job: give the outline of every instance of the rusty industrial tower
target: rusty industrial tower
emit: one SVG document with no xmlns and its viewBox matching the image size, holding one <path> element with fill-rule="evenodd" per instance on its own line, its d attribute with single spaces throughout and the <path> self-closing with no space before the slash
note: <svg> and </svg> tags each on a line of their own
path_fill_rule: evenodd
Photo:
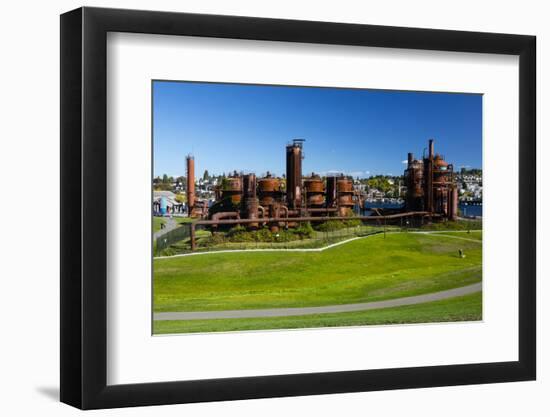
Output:
<svg viewBox="0 0 550 417">
<path fill-rule="evenodd" d="M 266 225 L 274 232 L 281 227 L 293 227 L 304 221 L 321 221 L 332 218 L 344 219 L 354 215 L 353 208 L 362 202 L 361 197 L 355 190 L 352 178 L 343 175 L 322 177 L 314 173 L 304 177 L 302 173 L 302 162 L 304 158 L 304 139 L 295 139 L 286 146 L 286 176 L 282 178 L 273 176 L 268 172 L 264 177 L 258 178 L 252 173 L 245 174 L 235 172 L 224 180 L 215 190 L 216 200 L 209 209 L 206 202 L 195 198 L 194 181 L 194 157 L 187 156 L 187 183 L 189 211 L 191 216 L 206 219 L 201 222 L 215 228 L 219 225 L 241 224 L 253 229 Z M 415 159 L 413 154 L 409 152 L 405 174 L 406 195 L 404 208 L 385 211 L 381 209 L 375 212 L 380 216 L 396 219 L 407 217 L 428 218 L 428 220 L 456 219 L 458 215 L 458 193 L 452 164 L 448 164 L 441 155 L 434 153 L 434 141 L 430 139 L 427 152 L 420 161 Z"/>
<path fill-rule="evenodd" d="M 405 181 L 407 189 L 406 195 L 405 206 L 405 211 L 426 211 L 452 220 L 456 220 L 458 216 L 458 190 L 453 169 L 453 165 L 447 163 L 442 155 L 434 153 L 434 140 L 430 138 L 428 146 L 428 155 L 424 155 L 421 161 L 414 158 L 412 153 L 408 153 L 407 166 L 405 173 Z"/>
</svg>

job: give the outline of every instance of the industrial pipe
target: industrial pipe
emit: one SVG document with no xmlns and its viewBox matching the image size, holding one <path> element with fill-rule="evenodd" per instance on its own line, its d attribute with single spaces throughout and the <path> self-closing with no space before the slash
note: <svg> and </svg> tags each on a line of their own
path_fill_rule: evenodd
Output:
<svg viewBox="0 0 550 417">
<path fill-rule="evenodd" d="M 400 213 L 391 215 L 367 216 L 356 216 L 352 217 L 348 216 L 320 217 L 303 217 L 291 218 L 287 217 L 283 218 L 279 217 L 261 219 L 265 222 L 271 223 L 272 222 L 285 222 L 290 220 L 294 222 L 302 222 L 311 221 L 318 222 L 332 220 L 353 220 L 355 219 L 367 221 L 375 221 L 387 219 L 396 219 L 406 217 L 429 216 L 440 217 L 436 214 L 425 211 L 420 212 L 414 212 Z M 198 225 L 236 224 L 242 224 L 258 222 L 258 219 L 231 219 L 227 220 L 202 220 L 192 223 Z"/>
<path fill-rule="evenodd" d="M 221 220 L 225 218 L 231 217 L 235 217 L 237 220 L 240 219 L 240 216 L 238 212 L 218 212 L 213 215 L 211 221 L 215 222 L 219 222 Z"/>
</svg>

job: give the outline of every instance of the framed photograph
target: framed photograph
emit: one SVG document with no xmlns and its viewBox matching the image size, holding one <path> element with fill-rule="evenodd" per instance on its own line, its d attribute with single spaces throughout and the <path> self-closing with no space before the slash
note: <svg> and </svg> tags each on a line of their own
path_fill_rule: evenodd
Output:
<svg viewBox="0 0 550 417">
<path fill-rule="evenodd" d="M 530 36 L 240 17 L 93 8 L 81 8 L 61 15 L 61 401 L 85 409 L 534 380 L 536 376 L 535 171 L 535 37 Z"/>
</svg>

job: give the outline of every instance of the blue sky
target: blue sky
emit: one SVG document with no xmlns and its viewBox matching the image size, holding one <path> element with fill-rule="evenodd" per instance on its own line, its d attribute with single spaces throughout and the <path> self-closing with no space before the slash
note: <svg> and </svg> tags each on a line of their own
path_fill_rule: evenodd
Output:
<svg viewBox="0 0 550 417">
<path fill-rule="evenodd" d="M 457 169 L 462 166 L 482 168 L 482 95 L 354 89 L 321 88 L 154 81 L 153 86 L 154 175 L 185 175 L 185 157 L 189 152 L 195 156 L 197 175 L 201 176 L 206 168 L 212 175 L 235 170 L 263 175 L 267 170 L 281 176 L 285 170 L 285 145 L 294 138 L 305 138 L 303 169 L 304 174 L 312 172 L 320 173 L 341 172 L 361 177 L 379 174 L 401 175 L 404 169 L 408 151 L 421 156 L 429 138 L 434 138 L 436 152 L 442 153 Z"/>
</svg>

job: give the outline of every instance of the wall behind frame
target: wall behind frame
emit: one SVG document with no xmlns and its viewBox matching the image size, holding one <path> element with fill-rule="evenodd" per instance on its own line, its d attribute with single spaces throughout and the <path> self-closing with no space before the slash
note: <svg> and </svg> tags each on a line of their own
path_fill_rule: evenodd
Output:
<svg viewBox="0 0 550 417">
<path fill-rule="evenodd" d="M 82 5 L 78 0 L 63 0 L 53 3 L 33 1 L 8 3 L 3 10 L 5 18 L 0 28 L 4 57 L 1 68 L 3 129 L 0 171 L 5 184 L 0 213 L 2 229 L 2 302 L 0 308 L 3 337 L 0 360 L 3 371 L 0 387 L 5 394 L 0 409 L 4 415 L 24 415 L 34 413 L 62 416 L 80 415 L 79 411 L 58 403 L 59 295 L 59 14 Z M 494 0 L 483 2 L 465 0 L 457 4 L 432 1 L 354 2 L 345 0 L 336 2 L 278 0 L 269 2 L 208 0 L 197 2 L 127 0 L 88 0 L 87 6 L 115 7 L 317 20 L 372 24 L 533 34 L 538 36 L 538 138 L 549 136 L 548 123 L 539 116 L 550 96 L 550 84 L 539 76 L 548 71 L 550 31 L 547 22 L 544 2 L 529 0 L 509 4 Z M 336 414 L 361 415 L 456 416 L 472 415 L 529 416 L 547 415 L 549 407 L 545 394 L 550 390 L 550 363 L 539 354 L 539 381 L 533 382 L 308 397 L 101 411 L 93 415 L 166 416 L 186 414 L 196 416 L 250 416 L 309 415 L 332 416 Z M 550 285 L 547 280 L 539 279 L 539 352 L 548 352 L 550 345 L 550 328 L 544 323 L 550 315 Z M 539 216 L 539 277 L 550 276 L 550 268 L 543 258 L 550 248 L 550 219 Z M 538 160 L 538 213 L 550 203 L 549 194 L 543 194 L 543 183 L 550 181 L 550 173 L 541 169 L 543 158 L 550 153 L 549 145 L 539 139 Z M 25 204 L 10 204 L 14 201 L 37 202 L 38 208 L 26 213 Z"/>
</svg>

